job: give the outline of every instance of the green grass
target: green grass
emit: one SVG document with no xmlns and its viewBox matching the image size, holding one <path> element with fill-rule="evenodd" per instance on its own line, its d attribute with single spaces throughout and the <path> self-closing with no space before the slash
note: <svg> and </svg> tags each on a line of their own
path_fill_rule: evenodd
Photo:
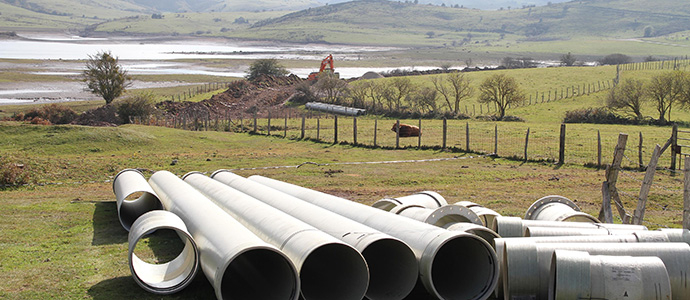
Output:
<svg viewBox="0 0 690 300">
<path fill-rule="evenodd" d="M 385 197 L 406 195 L 423 190 L 438 191 L 451 203 L 468 200 L 483 204 L 505 215 L 521 216 L 533 201 L 545 195 L 557 194 L 572 198 L 586 212 L 596 215 L 601 201 L 600 188 L 605 171 L 573 165 L 555 166 L 549 163 L 522 163 L 503 159 L 471 158 L 464 154 L 430 150 L 381 150 L 226 132 L 193 132 L 166 128 L 128 125 L 117 128 L 94 128 L 75 126 L 40 126 L 0 123 L 0 155 L 18 163 L 23 163 L 32 175 L 32 185 L 0 191 L 0 228 L 3 233 L 0 237 L 0 295 L 7 299 L 32 299 L 119 298 L 160 299 L 140 289 L 131 277 L 127 261 L 127 234 L 119 224 L 110 180 L 120 169 L 141 168 L 148 177 L 153 171 L 166 169 L 180 175 L 193 170 L 208 172 L 220 169 L 260 168 L 236 171 L 241 176 L 261 175 L 286 181 L 369 204 Z M 682 176 L 671 176 L 665 171 L 658 171 L 652 190 L 646 218 L 650 227 L 660 224 L 679 228 L 682 218 Z M 166 297 L 172 299 L 207 299 L 213 297 L 212 287 L 200 273 L 196 280 L 181 293 Z M 641 173 L 626 171 L 620 176 L 619 189 L 624 193 L 634 195 L 640 186 Z M 444 161 L 387 164 L 341 164 L 354 162 L 431 159 L 460 157 Z M 307 164 L 299 168 L 262 168 L 276 166 L 294 166 L 308 161 L 329 164 L 320 166 Z M 633 198 L 623 195 L 626 208 L 634 207 Z M 178 164 L 170 166 L 171 159 L 178 159 Z"/>
</svg>

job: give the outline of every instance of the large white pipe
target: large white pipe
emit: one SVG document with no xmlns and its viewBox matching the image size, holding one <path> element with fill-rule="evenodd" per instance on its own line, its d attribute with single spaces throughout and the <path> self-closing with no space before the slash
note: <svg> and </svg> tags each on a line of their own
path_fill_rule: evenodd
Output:
<svg viewBox="0 0 690 300">
<path fill-rule="evenodd" d="M 445 205 L 439 208 L 432 209 L 414 204 L 410 204 L 406 205 L 399 205 L 389 211 L 392 213 L 414 219 L 421 222 L 444 228 L 456 223 L 467 223 L 482 224 L 482 222 L 476 214 L 464 206 L 454 205 Z"/>
<path fill-rule="evenodd" d="M 504 299 L 548 299 L 550 270 L 553 253 L 557 250 L 565 250 L 584 251 L 592 255 L 635 256 L 655 256 L 660 258 L 666 266 L 671 283 L 673 299 L 690 299 L 690 287 L 687 283 L 687 276 L 690 271 L 690 246 L 685 243 L 554 243 L 537 243 L 526 240 L 511 240 L 505 242 L 505 268 L 502 267 Z"/>
<path fill-rule="evenodd" d="M 501 215 L 493 210 L 492 210 L 481 205 L 473 202 L 467 201 L 460 201 L 455 203 L 455 205 L 459 205 L 464 206 L 468 208 L 474 212 L 479 216 L 483 223 L 483 225 L 489 228 L 491 227 L 496 217 L 500 217 Z"/>
<path fill-rule="evenodd" d="M 302 298 L 308 300 L 315 299 L 334 300 L 363 299 L 368 286 L 369 276 L 367 264 L 361 254 L 351 246 L 273 207 L 250 196 L 197 172 L 192 172 L 183 176 L 183 180 L 198 190 L 257 235 L 266 241 L 278 247 L 292 260 L 298 270 L 302 287 L 301 292 Z"/>
<path fill-rule="evenodd" d="M 647 230 L 647 227 L 640 225 L 618 224 L 579 222 L 543 221 L 541 220 L 524 220 L 518 217 L 504 217 L 503 216 L 494 218 L 493 223 L 490 228 L 500 235 L 502 237 L 524 237 L 528 227 L 543 227 L 564 228 L 595 229 L 605 229 L 615 231 L 623 230 L 624 231 L 634 231 Z"/>
<path fill-rule="evenodd" d="M 598 219 L 581 211 L 579 207 L 571 200 L 565 197 L 557 195 L 549 195 L 541 198 L 534 202 L 528 209 L 524 218 L 524 219 L 529 220 L 558 221 L 581 222 L 586 222 L 601 223 Z"/>
<path fill-rule="evenodd" d="M 119 221 L 125 230 L 129 231 L 131 226 L 138 217 L 149 211 L 163 209 L 157 195 L 150 186 L 141 172 L 135 169 L 124 169 L 117 174 L 113 180 L 113 190 L 116 197 L 116 202 Z"/>
<path fill-rule="evenodd" d="M 575 236 L 553 236 L 531 237 L 519 237 L 499 238 L 494 240 L 496 251 L 499 262 L 499 270 L 505 268 L 505 261 L 504 257 L 505 251 L 505 241 L 528 241 L 536 243 L 582 243 L 586 244 L 591 243 L 657 243 L 680 242 L 690 243 L 690 239 L 672 238 L 666 232 L 656 231 L 638 231 L 630 234 L 612 235 L 599 235 L 589 236 L 585 235 Z M 496 298 L 503 298 L 503 274 L 501 274 L 496 290 L 493 292 Z M 679 234 L 674 229 L 671 234 Z"/>
<path fill-rule="evenodd" d="M 130 269 L 135 282 L 145 290 L 157 294 L 172 294 L 184 289 L 194 279 L 199 267 L 199 256 L 197 246 L 183 221 L 176 215 L 166 210 L 155 210 L 146 213 L 139 217 L 132 225 L 128 236 L 129 248 L 128 256 Z M 174 230 L 185 245 L 182 251 L 173 260 L 159 264 L 151 264 L 138 257 L 135 252 L 135 248 L 140 240 L 158 230 Z"/>
<path fill-rule="evenodd" d="M 654 256 L 645 257 L 592 255 L 581 251 L 556 250 L 552 257 L 549 285 L 548 300 L 595 299 L 655 300 L 670 300 L 672 295 L 670 281 L 667 269 L 662 260 Z"/>
<path fill-rule="evenodd" d="M 495 287 L 498 274 L 496 256 L 491 246 L 485 241 L 477 236 L 460 232 L 453 232 L 404 217 L 395 215 L 382 210 L 334 196 L 294 185 L 260 176 L 252 176 L 248 179 L 256 181 L 321 207 L 325 208 L 405 241 L 413 250 L 419 262 L 420 270 L 420 278 L 425 287 L 430 294 L 440 299 L 487 299 Z"/>
<path fill-rule="evenodd" d="M 158 195 L 165 209 L 178 215 L 184 222 L 198 246 L 202 270 L 214 288 L 217 299 L 249 299 L 264 300 L 287 299 L 295 300 L 299 297 L 300 283 L 296 268 L 286 256 L 275 247 L 263 241 L 192 187 L 173 174 L 167 171 L 159 171 L 150 176 L 149 183 Z"/>
<path fill-rule="evenodd" d="M 398 239 L 355 221 L 325 209 L 232 173 L 226 170 L 220 170 L 211 174 L 212 178 L 274 207 L 323 231 L 351 245 L 361 252 L 369 266 L 370 282 L 365 296 L 370 300 L 387 299 L 402 299 L 408 295 L 414 287 L 418 276 L 418 266 L 414 254 L 407 244 Z"/>
</svg>

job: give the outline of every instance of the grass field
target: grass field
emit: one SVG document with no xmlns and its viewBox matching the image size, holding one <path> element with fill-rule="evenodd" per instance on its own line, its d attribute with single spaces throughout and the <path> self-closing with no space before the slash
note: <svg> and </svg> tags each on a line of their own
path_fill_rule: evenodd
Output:
<svg viewBox="0 0 690 300">
<path fill-rule="evenodd" d="M 601 199 L 600 188 L 605 171 L 573 165 L 556 166 L 550 163 L 526 163 L 431 150 L 381 150 L 225 132 L 194 132 L 158 127 L 128 125 L 115 128 L 93 128 L 74 126 L 38 126 L 0 123 L 0 156 L 23 165 L 32 173 L 30 185 L 0 191 L 0 227 L 3 233 L 0 237 L 0 297 L 7 299 L 111 299 L 120 298 L 159 299 L 136 286 L 127 265 L 127 234 L 119 224 L 110 180 L 120 169 L 141 168 L 148 177 L 155 170 L 169 170 L 179 175 L 193 170 L 209 172 L 222 168 L 235 169 L 237 174 L 247 176 L 258 174 L 312 188 L 368 204 L 387 196 L 401 196 L 424 190 L 438 191 L 450 202 L 469 200 L 491 208 L 505 215 L 521 216 L 533 201 L 545 195 L 558 194 L 574 199 L 585 212 L 597 215 Z M 645 224 L 653 228 L 659 225 L 678 227 L 682 219 L 682 177 L 662 170 L 656 174 Z M 213 297 L 212 287 L 200 274 L 188 288 L 169 299 L 203 299 Z M 630 171 L 620 177 L 619 189 L 625 194 L 637 194 L 641 173 Z M 437 159 L 448 158 L 444 161 L 406 162 L 390 164 L 347 164 L 355 162 Z M 631 210 L 634 199 L 624 195 L 625 206 Z M 305 165 L 299 168 L 293 166 L 313 160 L 325 165 Z M 274 166 L 289 166 L 293 167 L 263 169 Z M 175 166 L 170 165 L 173 159 L 179 160 Z"/>
</svg>

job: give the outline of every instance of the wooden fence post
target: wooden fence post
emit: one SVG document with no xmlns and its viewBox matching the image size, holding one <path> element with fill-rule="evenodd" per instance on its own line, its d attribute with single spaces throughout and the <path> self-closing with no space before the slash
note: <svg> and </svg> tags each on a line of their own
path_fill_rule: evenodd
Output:
<svg viewBox="0 0 690 300">
<path fill-rule="evenodd" d="M 528 160 L 528 145 L 530 132 L 530 128 L 528 128 L 527 131 L 525 139 L 524 156 L 524 161 L 527 162 Z"/>
<path fill-rule="evenodd" d="M 602 207 L 598 218 L 604 223 L 609 223 L 609 224 L 613 223 L 613 220 L 611 204 L 611 197 L 609 189 L 609 185 L 607 181 L 602 182 L 602 194 L 603 198 Z"/>
<path fill-rule="evenodd" d="M 421 149 L 421 145 L 422 129 L 422 120 L 420 117 L 418 125 L 419 128 L 418 143 L 417 149 Z"/>
<path fill-rule="evenodd" d="M 639 194 L 637 207 L 634 212 L 632 223 L 633 224 L 641 225 L 643 220 L 648 196 L 653 180 L 655 174 L 658 161 L 660 155 L 660 151 L 661 147 L 657 144 L 652 155 L 649 165 L 648 164 L 646 172 Z"/>
<path fill-rule="evenodd" d="M 269 112 L 268 111 L 267 127 L 267 135 L 270 136 L 271 134 L 271 113 Z"/>
<path fill-rule="evenodd" d="M 685 166 L 683 170 L 683 174 L 685 175 L 683 182 L 683 229 L 690 229 L 690 156 L 685 156 Z"/>
<path fill-rule="evenodd" d="M 400 120 L 397 120 L 395 125 L 396 139 L 395 149 L 399 148 L 400 129 Z"/>
<path fill-rule="evenodd" d="M 288 116 L 286 113 L 284 120 L 284 138 L 288 137 L 287 136 L 288 124 Z"/>
<path fill-rule="evenodd" d="M 258 129 L 257 122 L 257 116 L 256 111 L 253 116 L 254 116 L 253 131 L 255 133 L 257 133 Z"/>
<path fill-rule="evenodd" d="M 642 170 L 644 169 L 643 160 L 642 155 L 643 157 L 643 150 L 642 152 L 643 146 L 643 136 L 641 130 L 639 133 L 638 158 L 639 169 Z"/>
<path fill-rule="evenodd" d="M 377 134 L 378 120 L 376 119 L 375 118 L 374 131 L 373 146 L 376 147 L 377 147 Z"/>
<path fill-rule="evenodd" d="M 559 155 L 558 164 L 560 165 L 564 164 L 565 148 L 566 127 L 565 123 L 561 124 L 559 142 Z"/>
<path fill-rule="evenodd" d="M 494 155 L 497 155 L 498 141 L 498 133 L 497 124 L 495 125 L 494 140 Z"/>
<path fill-rule="evenodd" d="M 601 130 L 597 130 L 597 164 L 598 168 L 601 168 L 602 166 L 602 148 L 600 131 Z"/>
<path fill-rule="evenodd" d="M 465 143 L 466 149 L 465 149 L 468 153 L 470 150 L 470 141 L 469 122 L 466 122 L 466 135 Z"/>
<path fill-rule="evenodd" d="M 354 145 L 356 145 L 358 144 L 357 139 L 357 117 L 354 117 L 353 120 L 353 139 Z"/>
<path fill-rule="evenodd" d="M 442 149 L 445 150 L 447 145 L 447 118 L 444 117 L 443 120 L 443 124 Z"/>
<path fill-rule="evenodd" d="M 316 139 L 319 140 L 320 140 L 320 119 L 321 118 L 317 117 L 317 134 Z"/>
<path fill-rule="evenodd" d="M 610 195 L 610 199 L 604 198 L 603 200 L 602 211 L 600 211 L 600 218 L 602 218 L 604 213 L 603 209 L 606 205 L 606 202 L 609 202 L 613 200 L 624 224 L 629 223 L 630 216 L 626 213 L 617 191 L 616 185 L 619 172 L 627 141 L 628 135 L 621 133 L 619 135 L 618 142 L 615 149 L 613 163 L 607 167 L 606 174 L 606 181 L 608 185 L 607 191 Z"/>
<path fill-rule="evenodd" d="M 338 116 L 336 115 L 334 115 L 334 144 L 337 144 L 338 142 Z"/>
<path fill-rule="evenodd" d="M 304 139 L 305 137 L 305 117 L 306 116 L 302 115 L 301 124 L 301 132 L 300 139 Z"/>
<path fill-rule="evenodd" d="M 677 152 L 677 141 L 678 129 L 677 125 L 674 125 L 672 129 L 671 144 L 671 162 L 670 169 L 675 171 L 676 167 L 676 157 L 678 153 Z"/>
</svg>

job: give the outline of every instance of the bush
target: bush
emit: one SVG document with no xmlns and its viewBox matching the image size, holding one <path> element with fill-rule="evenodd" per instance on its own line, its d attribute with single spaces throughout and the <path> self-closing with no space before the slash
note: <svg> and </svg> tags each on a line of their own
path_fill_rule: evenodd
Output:
<svg viewBox="0 0 690 300">
<path fill-rule="evenodd" d="M 78 116 L 78 114 L 68 107 L 60 104 L 50 104 L 37 108 L 33 108 L 25 113 L 18 113 L 13 116 L 13 119 L 17 121 L 28 121 L 34 124 L 46 125 L 55 124 L 68 124 L 75 120 Z"/>
<path fill-rule="evenodd" d="M 0 157 L 0 188 L 12 187 L 29 183 L 29 173 L 25 165 L 21 164 L 14 163 L 10 161 L 6 158 Z"/>
<path fill-rule="evenodd" d="M 155 110 L 154 102 L 155 96 L 150 93 L 144 93 L 142 94 L 135 95 L 119 101 L 116 104 L 117 113 L 124 124 L 130 123 L 130 118 L 135 117 L 148 118 Z"/>
<path fill-rule="evenodd" d="M 565 117 L 563 121 L 565 123 L 582 123 L 605 124 L 631 124 L 632 120 L 619 116 L 611 112 L 608 109 L 601 107 L 597 108 L 591 108 L 579 109 L 571 111 L 566 112 Z"/>
</svg>

